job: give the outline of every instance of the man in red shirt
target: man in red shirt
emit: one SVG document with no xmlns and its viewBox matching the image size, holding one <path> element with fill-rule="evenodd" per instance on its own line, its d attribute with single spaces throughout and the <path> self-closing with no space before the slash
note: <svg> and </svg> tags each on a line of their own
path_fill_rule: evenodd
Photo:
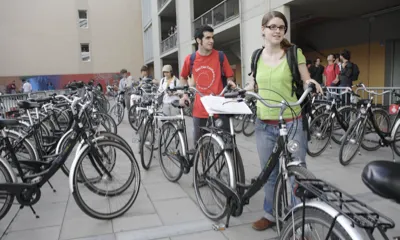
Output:
<svg viewBox="0 0 400 240">
<path fill-rule="evenodd" d="M 223 85 L 219 54 L 217 50 L 213 49 L 214 39 L 214 31 L 212 27 L 208 26 L 202 26 L 195 32 L 195 39 L 198 45 L 198 49 L 193 64 L 191 77 L 195 84 L 196 89 L 205 95 L 211 95 L 209 94 L 217 95 L 221 93 L 224 87 Z M 194 131 L 193 133 L 194 142 L 195 144 L 201 135 L 200 127 L 204 127 L 206 124 L 209 116 L 200 99 L 200 95 L 196 94 L 193 107 L 193 123 Z M 224 54 L 224 59 L 222 68 L 223 72 L 227 79 L 227 84 L 234 88 L 236 87 L 233 78 L 233 72 L 226 56 Z M 185 58 L 181 73 L 181 85 L 183 86 L 188 84 L 188 79 L 190 72 L 190 68 L 191 54 Z M 229 127 L 229 121 L 221 117 L 224 122 L 224 128 Z M 189 97 L 185 94 L 181 100 L 189 100 Z"/>
<path fill-rule="evenodd" d="M 339 79 L 338 77 L 340 73 L 340 71 L 339 67 L 335 62 L 335 58 L 333 54 L 329 54 L 327 58 L 328 63 L 328 67 L 327 65 L 324 72 L 325 80 L 325 86 L 327 87 L 334 86 L 338 86 Z"/>
</svg>

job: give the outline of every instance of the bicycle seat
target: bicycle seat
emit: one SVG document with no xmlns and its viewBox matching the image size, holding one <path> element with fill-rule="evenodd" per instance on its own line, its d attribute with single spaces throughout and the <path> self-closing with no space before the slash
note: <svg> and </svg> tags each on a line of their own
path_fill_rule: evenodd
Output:
<svg viewBox="0 0 400 240">
<path fill-rule="evenodd" d="M 142 102 L 142 106 L 145 107 L 153 105 L 152 104 L 151 100 L 146 100 Z"/>
<path fill-rule="evenodd" d="M 19 108 L 26 109 L 30 109 L 39 108 L 43 105 L 41 104 L 36 102 L 24 101 L 19 101 L 17 104 Z"/>
<path fill-rule="evenodd" d="M 389 161 L 381 161 L 380 160 L 371 162 L 364 167 L 362 174 L 362 179 L 365 185 L 374 193 L 384 198 L 395 200 L 395 201 L 400 203 L 400 163 L 397 163 Z"/>
<path fill-rule="evenodd" d="M 1 130 L 6 127 L 9 126 L 14 126 L 19 124 L 18 120 L 14 119 L 0 119 L 0 130 Z"/>
<path fill-rule="evenodd" d="M 44 103 L 48 103 L 52 101 L 52 97 L 45 97 L 43 98 L 29 99 L 27 100 L 31 102 Z"/>
</svg>

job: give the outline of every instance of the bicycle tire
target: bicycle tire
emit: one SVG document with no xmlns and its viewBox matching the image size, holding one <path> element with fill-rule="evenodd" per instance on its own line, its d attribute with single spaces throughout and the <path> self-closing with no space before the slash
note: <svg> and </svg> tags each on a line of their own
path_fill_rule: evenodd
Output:
<svg viewBox="0 0 400 240">
<path fill-rule="evenodd" d="M 243 134 L 247 137 L 249 137 L 253 135 L 255 131 L 255 125 L 256 113 L 252 113 L 254 114 L 250 114 L 246 115 L 243 119 L 243 121 L 242 125 L 243 123 L 242 130 Z M 247 122 L 253 120 L 251 119 L 254 118 L 254 129 L 249 131 L 247 129 L 248 126 L 250 126 L 250 124 L 251 123 Z M 247 123 L 247 126 L 246 124 Z"/>
<path fill-rule="evenodd" d="M 198 165 L 200 157 L 200 151 L 203 145 L 211 143 L 216 144 L 219 148 L 223 149 L 213 135 L 209 136 L 204 136 L 200 138 L 198 142 L 197 149 L 194 160 L 194 169 L 193 178 L 195 193 L 197 202 L 201 210 L 206 217 L 214 221 L 218 221 L 226 216 L 229 212 L 229 208 L 227 203 L 227 199 L 221 201 L 225 202 L 225 206 L 221 209 L 220 213 L 214 214 L 210 214 L 205 205 L 199 192 L 198 173 Z M 225 161 L 232 161 L 232 157 L 230 152 L 224 150 Z M 234 176 L 233 173 L 228 172 L 228 176 Z M 229 185 L 231 185 L 231 182 L 237 180 L 229 180 Z M 234 188 L 234 185 L 229 187 Z M 221 204 L 216 203 L 219 205 Z M 229 167 L 228 170 L 229 172 Z M 227 196 L 222 196 L 225 197 Z"/>
<path fill-rule="evenodd" d="M 325 226 L 329 229 L 333 222 L 333 218 L 328 214 L 319 209 L 307 207 L 305 210 L 305 218 L 306 224 L 311 224 L 308 222 L 313 221 Z M 293 216 L 289 220 L 285 222 L 280 239 L 284 240 L 289 239 L 293 239 L 293 228 L 297 230 L 297 225 L 301 229 L 303 222 L 303 209 L 299 209 L 301 210 L 296 211 Z M 343 240 L 352 240 L 352 239 L 345 229 L 341 226 L 339 222 L 336 222 L 331 232 L 340 239 Z M 307 239 L 305 235 L 306 240 Z"/>
<path fill-rule="evenodd" d="M 330 139 L 332 135 L 333 126 L 333 122 L 331 118 L 330 119 L 330 114 L 325 113 L 320 115 L 319 115 L 313 119 L 309 127 L 310 134 L 313 135 L 312 128 L 314 125 L 318 124 L 318 121 L 322 121 L 320 122 L 323 127 L 328 127 L 325 138 L 327 139 L 326 143 L 322 146 L 322 148 L 316 151 L 312 151 L 310 148 L 310 144 L 307 149 L 307 154 L 312 157 L 316 157 L 322 154 L 325 150 L 330 142 Z M 316 142 L 320 141 L 319 139 L 315 139 Z M 328 124 L 330 125 L 325 125 Z"/>
<path fill-rule="evenodd" d="M 342 128 L 345 133 L 351 123 L 348 122 L 344 120 L 343 116 L 345 113 L 346 112 L 353 113 L 356 117 L 358 113 L 358 110 L 355 108 L 351 106 L 345 106 L 343 107 L 342 107 L 337 110 L 337 114 L 340 115 L 340 116 L 343 121 L 343 126 L 344 124 L 345 128 L 346 129 Z M 331 138 L 335 143 L 340 145 L 341 143 L 341 139 L 343 139 L 344 134 L 339 138 L 337 138 L 335 132 L 332 132 Z M 333 124 L 333 128 L 335 128 L 335 123 L 338 124 L 340 124 L 335 122 L 337 122 L 337 118 L 335 118 Z"/>
<path fill-rule="evenodd" d="M 372 109 L 373 115 L 375 117 L 379 114 L 381 114 L 382 115 L 388 129 L 390 128 L 390 119 L 389 115 L 385 110 L 378 108 L 374 109 Z M 379 142 L 378 140 L 377 144 L 371 147 L 364 144 L 364 139 L 363 142 L 361 143 L 361 147 L 366 150 L 369 151 L 375 151 L 379 149 L 381 147 Z M 372 130 L 371 134 L 377 134 L 371 123 L 368 118 L 367 124 Z M 385 133 L 388 132 L 381 129 L 379 129 Z M 364 134 L 364 138 L 368 134 L 364 133 Z M 380 139 L 379 135 L 378 138 Z"/>
<path fill-rule="evenodd" d="M 347 141 L 347 137 L 351 134 L 353 130 L 359 126 L 362 127 L 361 135 L 359 135 L 360 140 L 359 140 L 361 143 L 364 136 L 365 128 L 365 124 L 364 124 L 361 122 L 365 119 L 362 118 L 360 118 L 358 119 L 350 125 L 343 138 L 343 140 L 340 147 L 339 154 L 339 159 L 340 163 L 344 166 L 346 166 L 352 161 L 359 150 L 359 149 L 361 146 L 361 144 L 356 144 L 358 145 L 356 149 L 349 159 L 345 161 L 343 159 L 343 148 L 347 145 L 349 144 L 345 141 Z M 360 133 L 360 129 L 359 129 L 355 131 Z M 362 126 L 360 125 L 363 124 Z"/>
<path fill-rule="evenodd" d="M 89 216 L 97 219 L 106 220 L 114 219 L 122 215 L 129 210 L 134 203 L 138 195 L 140 188 L 141 183 L 140 172 L 138 164 L 129 150 L 117 142 L 114 141 L 104 140 L 97 141 L 97 146 L 107 145 L 121 150 L 125 154 L 131 163 L 132 168 L 133 170 L 131 175 L 130 173 L 129 181 L 123 192 L 125 192 L 132 184 L 134 181 L 134 191 L 126 205 L 112 213 L 104 214 L 97 212 L 92 209 L 83 201 L 82 197 L 79 192 L 77 185 L 81 183 L 78 181 L 81 169 L 80 166 L 85 158 L 90 152 L 90 147 L 87 147 L 80 156 L 77 162 L 77 164 L 72 174 L 73 191 L 72 194 L 76 203 L 81 210 Z M 119 192 L 115 194 L 121 194 Z M 103 196 L 104 194 L 99 193 Z"/>
<path fill-rule="evenodd" d="M 0 209 L 0 220 L 4 218 L 6 216 L 10 209 L 13 203 L 15 196 L 11 194 L 9 194 L 6 196 L 6 200 L 5 200 L 3 205 Z M 0 162 L 0 172 L 2 172 L 4 176 L 6 183 L 13 183 L 13 181 L 11 175 L 11 174 L 1 161 Z"/>
<path fill-rule="evenodd" d="M 168 127 L 171 127 L 175 132 L 178 131 L 174 124 L 168 121 L 162 124 L 160 133 L 159 142 L 159 150 L 158 148 L 160 162 L 160 166 L 163 173 L 167 180 L 171 182 L 176 182 L 182 177 L 183 173 L 183 165 L 181 161 L 180 162 L 181 156 L 178 157 L 179 159 L 178 173 L 174 176 L 166 169 L 163 158 L 163 154 L 162 152 L 164 148 L 163 146 L 167 143 L 163 142 L 164 137 L 165 138 L 166 134 L 163 132 L 166 131 Z M 177 146 L 181 145 L 180 153 L 183 154 L 184 147 L 182 143 L 182 141 L 184 142 L 183 136 L 181 136 L 179 132 L 178 132 L 177 139 L 179 139 L 180 145 L 178 142 Z"/>
<path fill-rule="evenodd" d="M 396 147 L 396 139 L 399 138 L 398 136 L 396 137 L 398 130 L 399 132 L 400 126 L 399 124 L 396 128 L 397 129 L 393 129 L 393 130 L 395 134 L 394 133 L 394 138 L 392 144 L 391 144 L 393 149 L 397 156 L 400 156 L 400 149 L 399 149 Z M 397 120 L 394 124 L 395 127 L 397 121 L 400 121 L 398 118 Z M 398 141 L 400 141 L 400 140 L 397 140 Z"/>
<path fill-rule="evenodd" d="M 152 122 L 154 121 L 147 121 L 145 125 L 143 130 L 141 139 L 140 144 L 140 150 L 141 164 L 144 170 L 149 170 L 151 163 L 153 159 L 155 138 L 154 128 Z M 145 145 L 147 141 L 146 140 L 149 133 L 150 133 L 151 140 L 150 145 L 151 146 L 149 150 L 150 152 L 150 156 L 147 163 L 144 155 Z"/>
<path fill-rule="evenodd" d="M 274 194 L 274 206 L 273 210 L 276 221 L 276 225 L 277 229 L 279 235 L 281 229 L 282 229 L 281 225 L 283 224 L 280 218 L 282 218 L 281 214 L 282 210 L 280 202 L 282 195 L 283 188 L 282 181 L 282 176 L 283 175 L 279 174 L 275 185 Z M 313 173 L 306 168 L 301 166 L 289 166 L 287 167 L 288 177 L 291 176 L 300 177 L 300 179 L 314 179 L 316 178 Z M 286 205 L 284 210 L 288 210 Z"/>
</svg>

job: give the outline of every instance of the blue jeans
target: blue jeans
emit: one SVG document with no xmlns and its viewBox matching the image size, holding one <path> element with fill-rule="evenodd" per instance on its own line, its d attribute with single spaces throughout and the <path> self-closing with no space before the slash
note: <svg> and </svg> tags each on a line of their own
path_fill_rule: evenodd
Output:
<svg viewBox="0 0 400 240">
<path fill-rule="evenodd" d="M 263 169 L 267 163 L 279 136 L 279 125 L 270 125 L 265 123 L 258 119 L 256 121 L 255 135 L 256 135 L 257 148 L 260 160 L 261 168 Z M 292 155 L 294 161 L 300 161 L 305 163 L 305 159 L 308 145 L 307 140 L 307 135 L 303 128 L 302 120 L 301 118 L 292 122 L 288 122 L 286 125 L 288 132 L 291 128 L 291 132 L 288 135 L 288 140 L 297 140 L 300 144 L 300 148 L 297 152 Z M 264 204 L 264 210 L 265 212 L 264 217 L 270 221 L 275 222 L 275 218 L 273 214 L 274 195 L 275 185 L 279 172 L 279 162 L 275 167 L 268 179 L 267 183 L 264 186 L 265 195 Z"/>
</svg>

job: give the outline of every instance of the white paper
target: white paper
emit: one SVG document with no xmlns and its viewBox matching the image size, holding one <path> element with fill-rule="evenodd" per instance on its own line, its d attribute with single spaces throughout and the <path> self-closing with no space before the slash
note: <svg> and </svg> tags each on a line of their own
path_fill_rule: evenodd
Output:
<svg viewBox="0 0 400 240">
<path fill-rule="evenodd" d="M 216 96 L 203 96 L 205 97 L 201 97 L 201 101 L 206 110 L 209 114 L 252 114 L 251 110 L 244 101 L 240 102 L 237 101 L 237 99 L 233 99 Z"/>
</svg>

